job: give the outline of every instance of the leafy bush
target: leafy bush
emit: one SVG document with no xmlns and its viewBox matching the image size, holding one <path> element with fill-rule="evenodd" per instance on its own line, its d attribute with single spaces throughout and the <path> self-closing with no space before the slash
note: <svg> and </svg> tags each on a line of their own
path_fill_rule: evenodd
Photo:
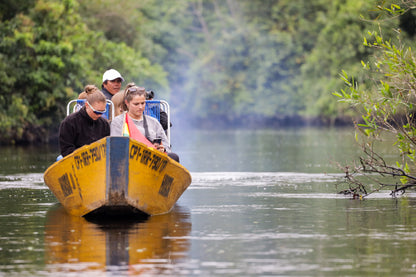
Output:
<svg viewBox="0 0 416 277">
<path fill-rule="evenodd" d="M 405 46 L 401 40 L 402 35 L 400 30 L 396 29 L 397 35 L 397 40 L 384 39 L 381 28 L 379 32 L 369 32 L 364 39 L 364 45 L 375 51 L 371 61 L 361 63 L 365 72 L 364 76 L 371 78 L 373 85 L 366 84 L 362 85 L 344 71 L 341 76 L 347 87 L 334 94 L 356 109 L 361 115 L 361 122 L 356 122 L 357 140 L 360 140 L 365 156 L 361 157 L 358 167 L 346 167 L 347 178 L 352 185 L 348 192 L 368 194 L 367 184 L 360 183 L 355 176 L 362 173 L 380 173 L 383 177 L 387 176 L 401 179 L 399 183 L 389 183 L 379 180 L 380 188 L 391 186 L 393 193 L 404 190 L 416 185 L 416 121 L 415 117 L 416 113 L 415 107 L 416 93 L 416 63 L 415 54 L 411 47 Z M 397 148 L 399 156 L 395 164 L 388 164 L 383 157 L 383 153 L 377 153 L 374 149 L 374 145 L 387 134 L 393 134 L 396 139 L 392 146 Z M 386 7 L 378 7 L 390 15 L 399 15 L 409 10 L 393 4 Z M 407 1 L 409 5 L 416 3 L 415 1 Z"/>
</svg>

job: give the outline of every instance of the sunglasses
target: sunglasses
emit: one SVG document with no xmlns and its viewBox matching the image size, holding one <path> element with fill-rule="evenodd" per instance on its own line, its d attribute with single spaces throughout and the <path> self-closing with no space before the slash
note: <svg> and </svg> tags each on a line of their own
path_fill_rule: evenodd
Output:
<svg viewBox="0 0 416 277">
<path fill-rule="evenodd" d="M 127 92 L 130 93 L 131 92 L 135 92 L 139 90 L 135 87 L 130 87 L 132 88 L 128 88 Z"/>
<path fill-rule="evenodd" d="M 106 114 L 106 109 L 103 111 L 99 111 L 94 109 L 91 104 L 87 101 L 86 102 L 95 114 L 100 115 L 104 114 L 105 112 Z"/>
<path fill-rule="evenodd" d="M 145 88 L 144 87 L 140 87 L 135 86 L 128 88 L 126 92 L 126 94 L 134 92 L 142 91 L 145 92 Z"/>
</svg>

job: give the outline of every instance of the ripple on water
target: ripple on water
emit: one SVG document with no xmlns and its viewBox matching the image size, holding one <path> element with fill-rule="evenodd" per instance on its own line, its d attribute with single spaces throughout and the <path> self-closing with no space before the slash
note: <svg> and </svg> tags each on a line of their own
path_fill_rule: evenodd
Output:
<svg viewBox="0 0 416 277">
<path fill-rule="evenodd" d="M 262 183 L 271 182 L 282 182 L 299 183 L 322 182 L 331 182 L 331 183 L 340 181 L 344 174 L 336 174 L 314 173 L 281 172 L 199 172 L 197 173 L 192 173 L 193 181 L 194 183 L 206 182 L 231 181 L 237 182 L 238 181 L 245 181 L 241 183 L 245 183 L 248 181 L 258 181 Z"/>
<path fill-rule="evenodd" d="M 4 175 L 0 175 L 0 190 L 7 189 L 17 188 L 38 189 L 47 189 L 47 187 L 44 183 L 43 177 L 43 173 L 27 173 L 29 174 L 24 174 Z"/>
<path fill-rule="evenodd" d="M 296 199 L 350 199 L 352 196 L 337 193 L 342 190 L 336 186 L 343 181 L 345 174 L 308 173 L 290 172 L 198 172 L 192 174 L 193 181 L 188 190 L 210 190 L 225 186 L 232 187 L 254 187 L 261 188 L 263 191 L 250 191 L 248 194 L 245 190 L 236 193 L 250 197 L 263 197 Z M 365 199 L 369 200 L 374 199 L 384 199 L 393 198 L 389 190 L 381 190 L 368 195 Z M 416 192 L 406 192 L 406 195 L 396 195 L 396 198 L 405 197 L 416 198 Z M 269 190 L 269 188 L 287 188 L 281 191 L 273 190 Z"/>
</svg>

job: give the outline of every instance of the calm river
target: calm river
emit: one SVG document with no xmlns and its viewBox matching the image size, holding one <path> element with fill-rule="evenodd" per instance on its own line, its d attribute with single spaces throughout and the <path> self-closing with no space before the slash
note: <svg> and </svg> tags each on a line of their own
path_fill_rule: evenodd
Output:
<svg viewBox="0 0 416 277">
<path fill-rule="evenodd" d="M 191 171 L 193 181 L 170 214 L 152 217 L 142 222 L 117 222 L 95 223 L 67 215 L 43 182 L 43 173 L 59 153 L 56 146 L 40 147 L 0 147 L 0 276 L 416 276 L 416 198 L 413 194 L 393 200 L 387 192 L 380 192 L 363 201 L 350 199 L 337 193 L 336 183 L 343 177 L 332 161 L 344 163 L 359 154 L 354 147 L 353 131 L 349 129 L 304 129 L 240 131 L 187 131 L 180 134 L 173 130 L 173 149 L 180 155 L 182 164 Z"/>
</svg>

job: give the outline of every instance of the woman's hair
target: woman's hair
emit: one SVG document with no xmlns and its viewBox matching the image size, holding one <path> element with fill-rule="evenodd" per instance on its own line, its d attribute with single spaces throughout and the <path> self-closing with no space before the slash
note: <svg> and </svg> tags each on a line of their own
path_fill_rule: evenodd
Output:
<svg viewBox="0 0 416 277">
<path fill-rule="evenodd" d="M 126 87 L 124 93 L 124 97 L 123 106 L 123 110 L 127 110 L 127 106 L 126 106 L 125 101 L 126 101 L 129 102 L 136 96 L 144 96 L 146 100 L 146 92 L 145 88 L 136 86 L 135 83 L 128 83 Z"/>
<path fill-rule="evenodd" d="M 103 93 L 94 85 L 87 85 L 84 90 L 86 94 L 86 100 L 91 104 L 98 102 L 106 102 L 106 99 Z"/>
<path fill-rule="evenodd" d="M 86 93 L 85 91 L 84 91 L 80 93 L 78 97 L 78 99 L 86 99 L 87 94 Z"/>
</svg>

